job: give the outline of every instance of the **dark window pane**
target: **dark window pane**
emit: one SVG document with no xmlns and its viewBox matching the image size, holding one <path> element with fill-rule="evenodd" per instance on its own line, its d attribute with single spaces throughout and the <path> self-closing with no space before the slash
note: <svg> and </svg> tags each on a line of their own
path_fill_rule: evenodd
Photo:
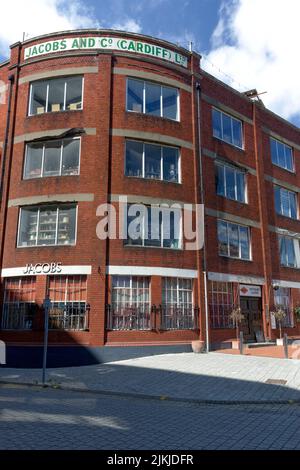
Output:
<svg viewBox="0 0 300 470">
<path fill-rule="evenodd" d="M 239 232 L 241 251 L 241 258 L 246 259 L 250 259 L 250 246 L 249 233 L 249 229 L 246 227 L 239 226 Z"/>
<path fill-rule="evenodd" d="M 41 175 L 42 161 L 43 149 L 43 145 L 41 144 L 28 144 L 26 150 L 26 159 L 24 175 L 25 178 L 33 178 L 40 177 Z"/>
<path fill-rule="evenodd" d="M 157 145 L 145 144 L 145 176 L 146 178 L 157 179 L 161 179 L 161 147 Z"/>
<path fill-rule="evenodd" d="M 143 112 L 143 91 L 144 85 L 142 81 L 134 80 L 130 79 L 128 80 L 127 97 L 127 111 Z"/>
<path fill-rule="evenodd" d="M 285 153 L 284 144 L 281 144 L 283 143 L 277 141 L 278 159 L 278 165 L 282 167 L 283 168 L 285 168 L 286 164 L 285 159 Z"/>
<path fill-rule="evenodd" d="M 47 82 L 40 82 L 34 83 L 32 84 L 31 93 L 31 98 L 30 113 L 31 115 L 40 114 L 46 112 L 46 108 L 47 88 Z"/>
<path fill-rule="evenodd" d="M 161 86 L 148 83 L 145 84 L 146 94 L 146 113 L 149 114 L 157 116 L 161 116 Z"/>
<path fill-rule="evenodd" d="M 285 151 L 286 163 L 285 168 L 291 171 L 293 171 L 293 158 L 292 149 L 290 147 L 286 146 L 285 147 Z"/>
<path fill-rule="evenodd" d="M 232 125 L 233 135 L 233 139 L 232 143 L 237 146 L 241 148 L 243 147 L 242 134 L 242 124 L 241 122 L 237 120 L 232 118 Z"/>
<path fill-rule="evenodd" d="M 170 147 L 163 147 L 163 179 L 167 181 L 171 181 L 178 182 L 179 178 L 178 177 L 178 149 Z"/>
<path fill-rule="evenodd" d="M 79 172 L 79 163 L 80 141 L 78 138 L 73 140 L 68 140 L 63 142 L 63 146 L 62 169 L 62 175 L 77 175 Z"/>
<path fill-rule="evenodd" d="M 213 128 L 213 136 L 221 139 L 222 137 L 222 131 L 221 118 L 221 114 L 218 110 L 214 109 L 212 110 Z"/>
<path fill-rule="evenodd" d="M 219 250 L 219 254 L 223 255 L 228 256 L 228 238 L 227 223 L 226 223 L 222 221 L 218 221 L 218 234 Z"/>
<path fill-rule="evenodd" d="M 281 206 L 281 200 L 280 189 L 279 187 L 275 187 L 274 189 L 275 201 L 275 207 L 276 213 L 280 214 L 282 213 Z"/>
<path fill-rule="evenodd" d="M 292 239 L 286 238 L 286 242 L 287 260 L 287 265 L 290 267 L 295 267 L 296 265 L 295 253 L 294 246 L 294 240 Z"/>
<path fill-rule="evenodd" d="M 143 177 L 143 143 L 135 141 L 126 141 L 126 169 L 125 171 L 127 176 Z"/>
<path fill-rule="evenodd" d="M 163 117 L 171 119 L 176 120 L 178 119 L 177 104 L 177 90 L 172 88 L 162 87 L 163 99 Z"/>
<path fill-rule="evenodd" d="M 45 147 L 44 167 L 43 176 L 55 176 L 60 174 L 61 149 L 62 142 L 60 141 L 57 141 L 53 142 L 48 142 Z"/>
<path fill-rule="evenodd" d="M 232 119 L 228 116 L 226 114 L 222 114 L 223 132 L 223 134 L 222 139 L 227 142 L 232 143 L 232 131 L 231 127 Z"/>
<path fill-rule="evenodd" d="M 235 171 L 232 169 L 228 167 L 225 168 L 226 188 L 226 196 L 231 199 L 236 199 L 235 182 Z"/>
<path fill-rule="evenodd" d="M 37 209 L 21 209 L 21 216 L 19 233 L 18 242 L 18 246 L 31 246 L 36 245 L 37 229 L 37 216 L 38 212 Z"/>
<path fill-rule="evenodd" d="M 290 201 L 289 192 L 281 188 L 280 187 L 280 192 L 282 216 L 283 215 L 290 217 Z"/>
<path fill-rule="evenodd" d="M 232 257 L 239 257 L 239 234 L 238 225 L 228 224 L 229 247 L 229 255 Z"/>
<path fill-rule="evenodd" d="M 218 165 L 216 167 L 216 190 L 218 195 L 225 196 L 225 184 L 224 173 L 225 169 L 224 166 Z"/>
<path fill-rule="evenodd" d="M 47 112 L 53 112 L 62 111 L 64 108 L 65 83 L 65 79 L 55 79 L 57 80 L 53 80 L 49 81 L 49 88 L 48 103 Z"/>
<path fill-rule="evenodd" d="M 279 164 L 278 161 L 277 148 L 277 144 L 276 140 L 275 140 L 271 138 L 270 140 L 271 152 L 271 158 L 273 163 L 277 165 Z"/>
<path fill-rule="evenodd" d="M 279 237 L 279 241 L 280 255 L 280 259 L 281 265 L 287 265 L 287 256 L 286 249 L 285 238 L 283 237 Z"/>
<path fill-rule="evenodd" d="M 236 178 L 237 196 L 237 200 L 243 202 L 245 202 L 245 177 L 244 173 L 238 172 L 236 172 Z"/>
<path fill-rule="evenodd" d="M 83 81 L 82 77 L 70 77 L 66 79 L 66 110 L 74 110 L 81 109 L 82 107 L 82 81 Z"/>
<path fill-rule="evenodd" d="M 290 197 L 290 217 L 296 219 L 297 217 L 297 195 L 291 192 L 289 193 Z"/>
</svg>

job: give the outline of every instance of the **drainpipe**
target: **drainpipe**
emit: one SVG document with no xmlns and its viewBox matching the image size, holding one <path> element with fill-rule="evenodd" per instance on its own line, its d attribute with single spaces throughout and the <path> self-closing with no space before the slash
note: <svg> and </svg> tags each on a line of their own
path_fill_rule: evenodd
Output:
<svg viewBox="0 0 300 470">
<path fill-rule="evenodd" d="M 4 182 L 5 170 L 7 154 L 8 142 L 10 126 L 11 107 L 13 91 L 13 88 L 15 77 L 13 74 L 8 77 L 9 83 L 8 106 L 7 110 L 6 119 L 6 123 L 5 136 L 3 148 L 2 159 L 1 163 L 0 184 L 0 203 L 2 202 L 3 188 Z"/>
<path fill-rule="evenodd" d="M 206 342 L 206 352 L 208 353 L 210 350 L 209 327 L 208 297 L 207 282 L 207 262 L 206 243 L 205 216 L 205 203 L 204 186 L 203 175 L 202 152 L 201 129 L 201 86 L 199 82 L 196 83 L 197 97 L 197 111 L 198 141 L 199 163 L 199 171 L 200 193 L 200 200 L 203 207 L 203 221 L 204 227 L 203 250 L 203 263 L 202 263 L 204 287 L 205 314 L 205 320 Z"/>
<path fill-rule="evenodd" d="M 21 49 L 21 44 L 19 45 L 17 63 L 12 67 L 16 69 L 15 74 L 11 74 L 8 78 L 9 82 L 10 82 L 6 126 L 1 167 L 0 180 L 0 210 L 3 211 L 2 220 L 2 226 L 0 246 L 0 277 L 2 268 L 4 251 L 4 246 L 7 217 L 7 207 L 10 183 L 10 175 L 13 150 L 14 135 L 15 127 L 17 102 L 18 84 L 20 67 Z M 13 101 L 13 88 L 15 84 L 15 95 Z M 6 185 L 4 180 L 6 176 Z M 6 170 L 8 174 L 5 174 Z"/>
</svg>

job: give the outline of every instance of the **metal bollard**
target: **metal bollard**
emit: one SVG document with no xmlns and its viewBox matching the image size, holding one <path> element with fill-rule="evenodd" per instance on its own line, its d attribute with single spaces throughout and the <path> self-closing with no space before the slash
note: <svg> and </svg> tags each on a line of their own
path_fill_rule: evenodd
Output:
<svg viewBox="0 0 300 470">
<path fill-rule="evenodd" d="M 243 331 L 240 331 L 240 345 L 239 343 L 240 349 L 240 354 L 244 354 L 244 344 Z"/>
<path fill-rule="evenodd" d="M 289 358 L 288 353 L 288 340 L 287 333 L 284 333 L 284 337 L 283 341 L 284 349 L 285 358 L 287 359 Z"/>
</svg>

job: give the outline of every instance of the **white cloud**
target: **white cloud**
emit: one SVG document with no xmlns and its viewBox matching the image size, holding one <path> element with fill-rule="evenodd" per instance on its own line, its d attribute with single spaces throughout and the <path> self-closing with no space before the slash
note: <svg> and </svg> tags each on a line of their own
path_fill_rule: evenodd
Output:
<svg viewBox="0 0 300 470">
<path fill-rule="evenodd" d="M 299 84 L 300 68 L 300 63 L 298 59 L 298 51 L 300 35 L 299 21 L 300 13 L 300 0 L 236 0 L 224 0 L 220 10 L 220 19 L 212 37 L 212 48 L 207 57 L 217 67 L 212 67 L 207 61 L 203 60 L 203 65 L 209 72 L 242 91 L 246 89 L 257 88 L 259 92 L 267 91 L 262 98 L 267 107 L 286 118 L 290 119 L 300 114 L 300 88 Z M 232 81 L 217 70 L 218 68 L 235 78 L 236 82 Z M 238 82 L 243 85 L 238 86 Z"/>
<path fill-rule="evenodd" d="M 111 27 L 113 29 L 125 31 L 128 31 L 136 33 L 140 33 L 142 29 L 139 23 L 134 20 L 135 19 L 128 18 L 118 23 L 114 23 Z"/>
<path fill-rule="evenodd" d="M 81 28 L 97 28 L 102 27 L 137 32 L 141 32 L 141 27 L 135 20 L 123 15 L 110 24 L 97 20 L 92 9 L 86 7 L 83 0 L 13 0 L 5 2 L 1 2 L 0 11 L 0 56 L 9 56 L 9 46 L 15 42 L 22 41 L 24 31 L 26 34 L 26 38 L 36 36 L 53 32 Z M 115 17 L 118 18 L 117 11 Z"/>
</svg>

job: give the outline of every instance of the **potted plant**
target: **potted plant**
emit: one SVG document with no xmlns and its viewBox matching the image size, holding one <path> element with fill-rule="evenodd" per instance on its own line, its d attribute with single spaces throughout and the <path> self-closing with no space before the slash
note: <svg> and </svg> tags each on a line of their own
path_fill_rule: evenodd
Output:
<svg viewBox="0 0 300 470">
<path fill-rule="evenodd" d="M 244 319 L 245 318 L 242 312 L 240 307 L 237 307 L 233 309 L 229 316 L 233 323 L 236 329 L 236 341 L 233 341 L 232 344 L 232 348 L 234 349 L 238 349 L 239 347 L 239 326 L 240 324 Z"/>
<path fill-rule="evenodd" d="M 300 322 L 300 305 L 296 305 L 298 306 L 295 306 L 294 311 L 295 318 L 297 322 Z"/>
<path fill-rule="evenodd" d="M 277 338 L 276 341 L 277 345 L 283 345 L 282 330 L 282 323 L 286 316 L 287 315 L 285 310 L 284 310 L 283 306 L 277 306 L 274 311 L 270 312 L 274 317 L 279 327 L 279 332 L 280 338 Z"/>
</svg>

